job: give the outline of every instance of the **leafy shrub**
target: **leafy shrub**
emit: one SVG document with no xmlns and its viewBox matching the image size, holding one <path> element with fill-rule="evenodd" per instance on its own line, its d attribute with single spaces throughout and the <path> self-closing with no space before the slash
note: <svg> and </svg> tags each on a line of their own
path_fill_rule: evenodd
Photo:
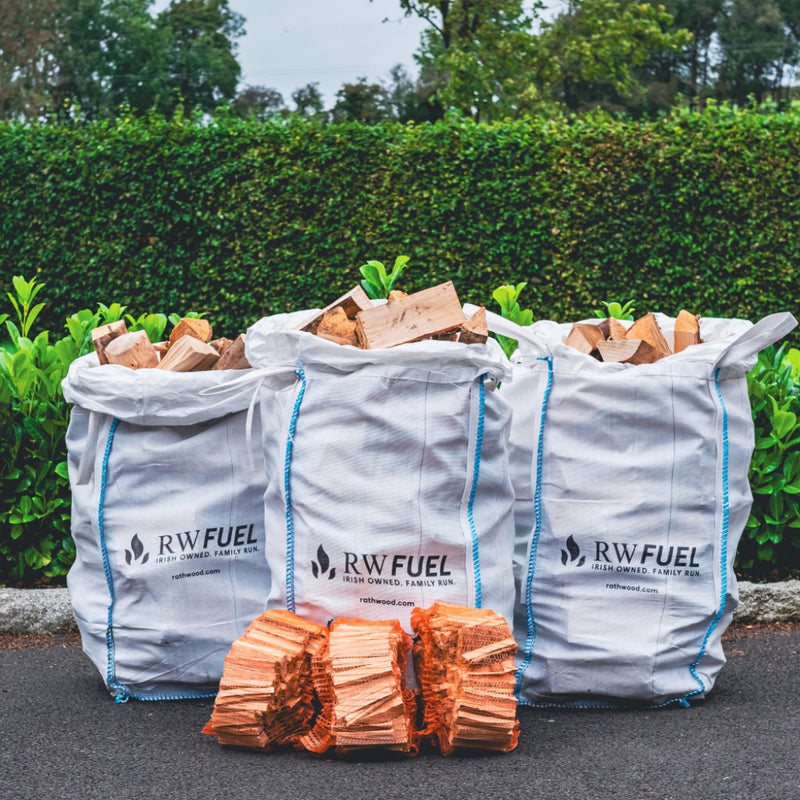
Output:
<svg viewBox="0 0 800 800">
<path fill-rule="evenodd" d="M 73 360 L 91 349 L 91 331 L 99 325 L 122 318 L 125 306 L 99 304 L 96 312 L 83 310 L 69 316 L 66 321 L 68 335 L 52 342 L 50 332 L 44 329 L 34 335 L 34 324 L 44 308 L 44 303 L 34 303 L 43 285 L 34 279 L 27 281 L 17 275 L 12 281 L 14 293 L 7 294 L 16 315 L 16 323 L 6 314 L 0 316 L 0 324 L 4 323 L 10 340 L 0 348 L 0 582 L 28 585 L 64 576 L 74 559 L 75 551 L 70 532 L 70 494 L 65 438 L 70 412 L 61 392 L 61 384 Z M 145 329 L 153 341 L 161 339 L 169 318 L 162 314 L 144 314 L 138 317 L 125 316 L 129 330 Z M 173 323 L 180 317 L 174 314 L 169 317 Z"/>
<path fill-rule="evenodd" d="M 777 349 L 773 345 L 760 353 L 756 366 L 748 375 L 748 386 L 755 426 L 755 448 L 749 474 L 754 503 L 737 554 L 737 569 L 756 580 L 771 577 L 784 577 L 800 574 L 800 448 L 800 351 L 783 345 Z"/>
<path fill-rule="evenodd" d="M 756 318 L 800 306 L 796 268 L 800 255 L 794 220 L 800 217 L 800 109 L 770 115 L 711 107 L 702 113 L 676 113 L 656 122 L 622 122 L 598 115 L 578 121 L 534 119 L 484 125 L 453 118 L 431 125 L 318 125 L 302 119 L 258 123 L 219 116 L 212 121 L 123 118 L 89 125 L 0 123 L 0 275 L 36 275 L 47 279 L 51 296 L 44 323 L 54 330 L 74 308 L 89 308 L 110 297 L 136 308 L 195 308 L 209 313 L 221 335 L 232 335 L 266 314 L 322 305 L 358 284 L 364 259 L 405 252 L 417 267 L 403 279 L 406 292 L 451 279 L 465 302 L 488 303 L 497 284 L 527 282 L 527 303 L 536 319 L 577 320 L 601 308 L 598 298 L 636 296 L 640 306 L 673 314 L 682 307 L 705 316 Z"/>
</svg>

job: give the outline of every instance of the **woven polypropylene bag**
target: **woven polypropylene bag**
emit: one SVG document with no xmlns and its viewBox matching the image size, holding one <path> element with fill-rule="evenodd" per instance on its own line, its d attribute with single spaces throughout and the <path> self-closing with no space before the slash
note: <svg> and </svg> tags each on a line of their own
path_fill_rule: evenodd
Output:
<svg viewBox="0 0 800 800">
<path fill-rule="evenodd" d="M 732 561 L 752 503 L 747 473 L 753 448 L 753 425 L 745 378 L 759 351 L 797 325 L 791 314 L 775 314 L 754 326 L 746 320 L 702 319 L 700 332 L 705 342 L 648 365 L 604 364 L 563 344 L 571 326 L 544 321 L 524 329 L 493 316 L 489 328 L 518 340 L 514 380 L 499 390 L 514 408 L 511 443 L 517 519 L 515 636 L 519 644 L 518 697 L 522 703 L 594 705 L 600 703 L 683 704 L 706 695 L 725 661 L 721 637 L 739 600 Z M 656 315 L 669 343 L 675 320 Z"/>
<path fill-rule="evenodd" d="M 69 471 L 72 494 L 71 528 L 77 557 L 67 577 L 71 603 L 85 649 L 117 700 L 207 696 L 215 693 L 227 651 L 249 623 L 264 610 L 271 576 L 265 558 L 263 495 L 266 484 L 258 415 L 248 424 L 248 410 L 262 376 L 254 370 L 226 370 L 183 373 L 100 364 L 92 353 L 75 361 L 63 383 L 64 399 L 73 404 L 67 437 Z"/>
<path fill-rule="evenodd" d="M 511 410 L 494 389 L 497 381 L 509 377 L 509 365 L 496 343 L 472 345 L 428 340 L 378 351 L 339 345 L 304 332 L 275 332 L 258 323 L 247 332 L 247 358 L 254 366 L 267 369 L 288 365 L 298 375 L 295 384 L 272 395 L 266 385 L 261 403 L 266 474 L 265 514 L 268 531 L 267 556 L 273 579 L 267 607 L 289 609 L 321 625 L 341 616 L 374 619 L 398 618 L 408 632 L 411 608 L 442 600 L 470 606 L 491 607 L 510 620 L 513 607 L 513 495 L 508 468 L 508 432 Z"/>
</svg>

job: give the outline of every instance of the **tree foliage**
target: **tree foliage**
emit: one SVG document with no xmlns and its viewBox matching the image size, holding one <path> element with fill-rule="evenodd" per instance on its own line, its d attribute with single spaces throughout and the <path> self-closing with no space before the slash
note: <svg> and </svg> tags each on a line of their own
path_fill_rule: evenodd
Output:
<svg viewBox="0 0 800 800">
<path fill-rule="evenodd" d="M 243 32 L 243 18 L 229 9 L 228 0 L 173 0 L 157 17 L 152 14 L 153 0 L 0 0 L 0 13 L 4 30 L 0 43 L 0 112 L 5 119 L 19 116 L 38 117 L 54 111 L 64 116 L 78 114 L 87 120 L 118 115 L 121 105 L 138 112 L 156 111 L 170 115 L 179 104 L 211 113 L 218 104 L 234 99 L 241 70 L 235 57 L 235 41 Z"/>
</svg>

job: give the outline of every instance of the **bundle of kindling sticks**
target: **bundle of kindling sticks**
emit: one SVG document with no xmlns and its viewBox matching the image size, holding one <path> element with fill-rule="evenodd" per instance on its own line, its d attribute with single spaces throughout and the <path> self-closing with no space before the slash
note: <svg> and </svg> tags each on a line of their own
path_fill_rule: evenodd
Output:
<svg viewBox="0 0 800 800">
<path fill-rule="evenodd" d="M 411 619 L 419 638 L 416 645 L 396 620 L 336 619 L 328 628 L 309 622 L 288 611 L 269 611 L 257 618 L 230 648 L 212 715 L 202 732 L 216 735 L 219 743 L 268 751 L 285 745 L 320 754 L 332 749 L 340 756 L 378 748 L 411 756 L 418 754 L 420 742 L 428 742 L 447 755 L 463 748 L 508 752 L 516 747 L 518 735 L 513 674 L 516 645 L 506 620 L 493 612 L 437 602 L 427 610 L 414 609 Z M 419 697 L 406 686 L 406 662 L 412 654 L 420 688 Z M 416 724 L 422 710 L 423 728 Z"/>
</svg>

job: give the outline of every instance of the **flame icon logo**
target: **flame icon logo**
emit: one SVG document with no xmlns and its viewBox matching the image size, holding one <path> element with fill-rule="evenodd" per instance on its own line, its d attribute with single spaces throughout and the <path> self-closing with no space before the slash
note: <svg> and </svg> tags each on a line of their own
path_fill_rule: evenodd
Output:
<svg viewBox="0 0 800 800">
<path fill-rule="evenodd" d="M 580 549 L 573 536 L 571 534 L 566 541 L 566 546 L 567 550 L 561 550 L 561 563 L 565 566 L 569 563 L 576 567 L 581 567 L 585 563 L 586 557 L 580 555 Z"/>
<path fill-rule="evenodd" d="M 330 569 L 329 573 L 330 560 L 328 555 L 321 544 L 316 551 L 317 561 L 312 560 L 311 565 L 312 573 L 316 579 L 318 578 L 328 572 L 328 579 L 329 581 L 335 577 L 335 568 Z"/>
<path fill-rule="evenodd" d="M 144 546 L 136 533 L 135 533 L 130 542 L 131 550 L 125 549 L 125 560 L 128 565 L 132 564 L 132 562 L 139 562 L 143 565 L 149 560 L 149 553 L 144 553 Z"/>
</svg>

